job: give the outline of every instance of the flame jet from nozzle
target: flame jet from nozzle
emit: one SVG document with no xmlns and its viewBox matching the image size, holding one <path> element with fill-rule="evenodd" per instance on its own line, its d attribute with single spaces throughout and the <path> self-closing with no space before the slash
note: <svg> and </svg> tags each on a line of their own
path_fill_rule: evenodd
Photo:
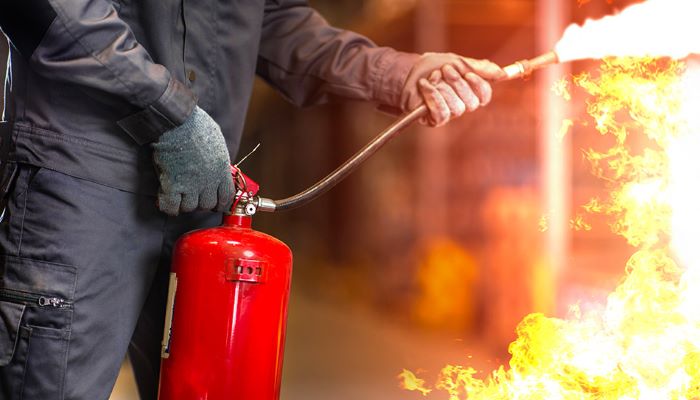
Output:
<svg viewBox="0 0 700 400">
<path fill-rule="evenodd" d="M 573 24 L 568 27 L 554 48 L 561 62 L 565 62 L 586 59 L 600 59 L 608 57 L 669 57 L 675 59 L 681 59 L 693 54 L 700 54 L 700 25 L 697 20 L 700 10 L 700 0 L 648 0 L 630 5 L 618 13 L 598 19 L 589 19 L 582 25 Z"/>
<path fill-rule="evenodd" d="M 519 61 L 505 67 L 502 69 L 506 72 L 507 76 L 504 80 L 510 80 L 528 76 L 535 70 L 551 65 L 559 63 L 559 58 L 556 52 L 552 51 L 531 59 Z"/>
<path fill-rule="evenodd" d="M 675 59 L 681 59 L 693 54 L 700 54 L 700 26 L 697 22 L 697 16 L 700 12 L 700 0 L 648 0 L 627 7 L 618 14 L 607 16 L 597 20 L 589 19 L 582 25 L 572 24 L 564 32 L 561 38 L 556 44 L 553 51 L 531 59 L 517 62 L 504 68 L 507 74 L 506 80 L 527 76 L 535 70 L 553 64 L 586 59 L 601 59 L 607 57 L 669 57 Z"/>
</svg>

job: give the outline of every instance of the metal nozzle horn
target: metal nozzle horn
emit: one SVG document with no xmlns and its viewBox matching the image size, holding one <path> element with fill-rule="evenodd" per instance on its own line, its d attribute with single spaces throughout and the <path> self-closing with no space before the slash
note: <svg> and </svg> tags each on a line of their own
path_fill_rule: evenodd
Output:
<svg viewBox="0 0 700 400">
<path fill-rule="evenodd" d="M 522 60 L 507 66 L 503 68 L 507 75 L 506 80 L 529 76 L 534 70 L 550 65 L 559 63 L 558 55 L 552 51 L 528 60 Z"/>
</svg>

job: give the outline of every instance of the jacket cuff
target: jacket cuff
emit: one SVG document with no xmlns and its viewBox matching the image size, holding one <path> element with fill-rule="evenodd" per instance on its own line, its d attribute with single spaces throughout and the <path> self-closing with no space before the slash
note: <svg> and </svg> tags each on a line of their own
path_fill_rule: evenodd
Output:
<svg viewBox="0 0 700 400">
<path fill-rule="evenodd" d="M 401 107 L 401 97 L 407 77 L 412 68 L 421 56 L 417 54 L 400 52 L 390 49 L 380 60 L 377 72 L 378 76 L 377 84 L 375 84 L 373 98 L 380 104 L 400 109 Z"/>
<path fill-rule="evenodd" d="M 155 102 L 144 109 L 120 120 L 116 123 L 139 144 L 142 145 L 156 141 L 163 133 L 180 125 L 192 114 L 198 100 L 192 91 L 176 79 L 171 77 L 165 92 Z"/>
</svg>

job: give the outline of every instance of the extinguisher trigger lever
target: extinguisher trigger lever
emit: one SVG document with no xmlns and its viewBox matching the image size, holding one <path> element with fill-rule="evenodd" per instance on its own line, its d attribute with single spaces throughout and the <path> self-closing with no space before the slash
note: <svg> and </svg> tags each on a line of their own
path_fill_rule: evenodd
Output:
<svg viewBox="0 0 700 400">
<path fill-rule="evenodd" d="M 277 205 L 274 200 L 257 196 L 260 189 L 259 184 L 254 181 L 240 170 L 237 164 L 231 166 L 231 171 L 235 186 L 236 192 L 231 211 L 232 214 L 236 214 L 250 216 L 254 215 L 257 211 L 272 212 L 276 211 Z"/>
<path fill-rule="evenodd" d="M 260 188 L 259 184 L 254 181 L 249 177 L 245 174 L 242 171 L 237 165 L 231 165 L 231 171 L 236 189 L 237 193 L 236 196 L 244 195 L 250 198 L 250 197 L 256 196 Z"/>
</svg>

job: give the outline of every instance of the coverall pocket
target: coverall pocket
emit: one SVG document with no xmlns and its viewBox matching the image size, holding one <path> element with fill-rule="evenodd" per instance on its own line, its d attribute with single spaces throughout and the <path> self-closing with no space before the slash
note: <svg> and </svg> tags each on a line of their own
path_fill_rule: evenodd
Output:
<svg viewBox="0 0 700 400">
<path fill-rule="evenodd" d="M 11 400 L 63 400 L 63 393 L 72 320 L 74 295 L 77 276 L 76 269 L 71 266 L 6 255 L 0 259 L 0 306 L 5 306 L 11 313 L 12 317 L 20 320 L 15 337 L 14 353 L 6 365 L 0 368 L 0 398 Z M 6 356 L 4 346 L 0 344 L 0 356 Z"/>
<path fill-rule="evenodd" d="M 7 192 L 2 200 L 3 208 L 3 219 L 0 225 L 0 252 L 6 254 L 19 255 L 24 227 L 23 221 L 26 213 L 26 206 L 29 188 L 31 187 L 35 178 L 42 168 L 26 164 L 15 164 L 15 168 L 12 169 L 12 174 L 6 188 Z"/>
<path fill-rule="evenodd" d="M 17 164 L 13 162 L 10 162 L 2 165 L 0 172 L 0 223 L 4 221 L 7 209 L 8 198 L 14 184 L 18 168 Z"/>
<path fill-rule="evenodd" d="M 65 378 L 70 331 L 49 328 L 20 326 L 20 338 L 17 350 L 17 358 L 24 360 L 24 372 L 22 380 L 21 399 L 26 400 L 62 400 L 64 396 L 63 389 Z"/>
<path fill-rule="evenodd" d="M 25 309 L 25 305 L 4 301 L 0 301 L 0 368 L 9 364 L 13 357 L 17 343 L 20 323 Z"/>
</svg>

